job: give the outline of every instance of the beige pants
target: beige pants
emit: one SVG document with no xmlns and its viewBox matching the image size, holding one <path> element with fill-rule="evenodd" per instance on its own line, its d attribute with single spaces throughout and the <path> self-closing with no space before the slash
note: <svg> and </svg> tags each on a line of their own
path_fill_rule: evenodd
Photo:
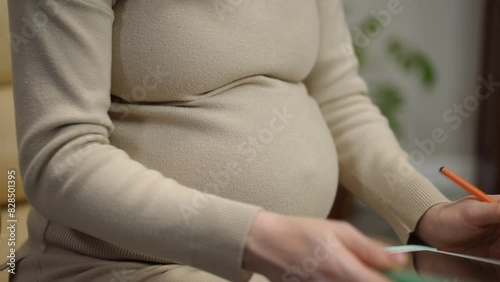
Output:
<svg viewBox="0 0 500 282">
<path fill-rule="evenodd" d="M 189 266 L 175 264 L 167 265 L 161 265 L 133 262 L 108 261 L 81 255 L 55 254 L 44 254 L 36 256 L 30 256 L 19 261 L 16 267 L 16 275 L 10 275 L 9 281 L 14 282 L 29 282 L 33 281 L 42 282 L 68 282 L 77 281 L 90 282 L 94 281 L 101 282 L 132 282 L 141 281 L 164 282 L 226 282 L 226 280 L 214 275 Z M 256 282 L 270 282 L 263 276 L 258 274 L 242 273 L 242 277 L 241 281 Z"/>
</svg>

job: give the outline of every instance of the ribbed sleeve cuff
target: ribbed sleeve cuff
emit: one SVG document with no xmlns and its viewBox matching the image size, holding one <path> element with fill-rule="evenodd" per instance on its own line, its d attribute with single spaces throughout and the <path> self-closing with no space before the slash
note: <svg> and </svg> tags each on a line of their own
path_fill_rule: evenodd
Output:
<svg viewBox="0 0 500 282">
<path fill-rule="evenodd" d="M 389 205 L 392 214 L 396 217 L 393 223 L 393 227 L 396 233 L 402 242 L 408 242 L 409 234 L 414 231 L 418 222 L 421 217 L 428 209 L 436 204 L 449 201 L 428 179 L 419 173 L 410 180 L 404 183 L 397 191 Z"/>
<path fill-rule="evenodd" d="M 193 266 L 210 272 L 230 281 L 240 281 L 242 273 L 242 261 L 245 244 L 250 228 L 257 213 L 264 208 L 227 199 L 213 196 L 209 198 L 207 205 L 196 218 L 193 223 L 199 231 L 203 229 L 204 233 L 197 233 L 193 232 L 190 249 L 192 250 L 192 258 Z"/>
</svg>

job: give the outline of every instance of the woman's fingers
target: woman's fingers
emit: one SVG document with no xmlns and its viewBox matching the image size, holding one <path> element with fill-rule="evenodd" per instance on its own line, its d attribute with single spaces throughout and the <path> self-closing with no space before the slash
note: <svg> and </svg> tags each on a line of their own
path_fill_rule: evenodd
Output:
<svg viewBox="0 0 500 282">
<path fill-rule="evenodd" d="M 344 249 L 339 254 L 334 262 L 332 262 L 330 270 L 325 270 L 325 272 L 331 271 L 333 277 L 338 277 L 338 281 L 344 281 L 363 282 L 367 281 L 380 282 L 389 282 L 390 280 L 382 275 L 383 274 L 372 269 L 359 260 L 356 254 L 352 254 L 352 250 Z"/>
<path fill-rule="evenodd" d="M 389 282 L 380 271 L 384 271 L 402 266 L 406 259 L 399 260 L 388 252 L 383 245 L 366 237 L 349 224 L 337 221 L 328 221 L 316 219 L 284 216 L 265 212 L 261 212 L 255 219 L 247 240 L 243 264 L 244 268 L 263 274 L 273 281 L 362 281 Z"/>
<path fill-rule="evenodd" d="M 408 259 L 407 254 L 393 254 L 386 250 L 382 244 L 365 236 L 359 231 L 347 223 L 346 226 L 347 232 L 338 235 L 343 241 L 346 247 L 363 262 L 375 268 L 385 270 L 390 269 L 401 268 L 407 263 Z"/>
</svg>

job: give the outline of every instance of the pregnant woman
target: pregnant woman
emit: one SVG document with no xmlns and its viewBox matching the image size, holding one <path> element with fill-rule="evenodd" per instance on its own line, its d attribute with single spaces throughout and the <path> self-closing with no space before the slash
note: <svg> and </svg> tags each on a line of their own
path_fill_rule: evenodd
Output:
<svg viewBox="0 0 500 282">
<path fill-rule="evenodd" d="M 465 225 L 455 226 L 461 211 L 471 210 L 470 218 L 490 218 L 494 211 L 471 199 L 451 204 L 432 184 L 411 166 L 382 116 L 368 98 L 366 86 L 357 73 L 357 67 L 340 0 L 206 0 L 164 1 L 142 0 L 9 0 L 17 129 L 21 169 L 27 196 L 33 207 L 29 216 L 29 240 L 17 253 L 18 263 L 14 281 L 387 281 L 380 272 L 403 265 L 407 258 L 389 255 L 380 244 L 365 237 L 346 223 L 325 220 L 334 200 L 339 182 L 385 217 L 405 243 L 412 232 L 433 245 L 459 246 L 480 235 L 463 232 L 463 243 L 455 235 Z M 447 225 L 457 242 L 446 242 L 447 234 L 435 234 L 434 227 Z"/>
</svg>

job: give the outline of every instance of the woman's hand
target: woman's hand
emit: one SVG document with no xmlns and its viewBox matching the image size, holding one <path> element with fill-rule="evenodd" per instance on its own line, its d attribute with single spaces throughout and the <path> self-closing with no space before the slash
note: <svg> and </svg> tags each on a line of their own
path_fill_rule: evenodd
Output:
<svg viewBox="0 0 500 282">
<path fill-rule="evenodd" d="M 382 271 L 399 268 L 405 265 L 407 261 L 407 256 L 403 254 L 391 254 L 385 250 L 383 245 L 366 237 L 349 224 L 343 222 L 300 217 L 285 216 L 265 211 L 258 213 L 250 232 L 247 242 L 243 262 L 243 267 L 249 270 L 260 273 L 272 281 L 366 281 L 381 282 L 390 281 L 376 270 Z"/>
<path fill-rule="evenodd" d="M 432 246 L 442 250 L 473 255 L 500 259 L 500 204 L 488 203 L 482 202 L 471 196 L 455 202 L 438 204 L 432 207 L 422 216 L 416 229 L 416 235 L 421 239 Z M 500 200 L 500 196 L 492 196 L 496 201 Z"/>
</svg>

